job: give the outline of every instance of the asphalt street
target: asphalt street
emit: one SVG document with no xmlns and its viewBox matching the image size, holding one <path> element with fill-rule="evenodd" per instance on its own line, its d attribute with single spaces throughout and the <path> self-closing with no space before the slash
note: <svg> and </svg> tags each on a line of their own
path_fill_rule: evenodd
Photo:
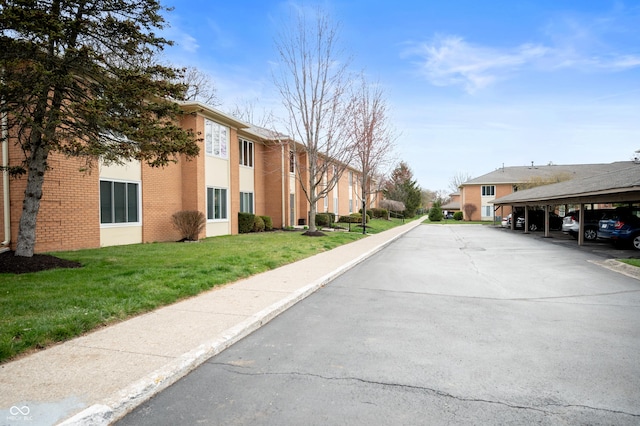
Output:
<svg viewBox="0 0 640 426">
<path fill-rule="evenodd" d="M 412 424 L 576 424 L 640 425 L 640 281 L 600 266 L 603 256 L 592 250 L 570 250 L 560 241 L 525 236 L 492 227 L 468 225 L 424 225 L 416 228 L 225 351 L 205 362 L 202 366 L 122 419 L 119 425 L 231 424 L 250 425 L 329 424 Z"/>
</svg>

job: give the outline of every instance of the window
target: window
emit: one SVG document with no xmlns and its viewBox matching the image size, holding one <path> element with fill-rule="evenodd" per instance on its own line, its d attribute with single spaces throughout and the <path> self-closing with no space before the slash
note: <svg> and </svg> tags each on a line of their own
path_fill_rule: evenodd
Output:
<svg viewBox="0 0 640 426">
<path fill-rule="evenodd" d="M 348 179 L 348 184 L 349 186 L 353 186 L 353 172 L 350 171 L 348 175 L 349 181 Z"/>
<path fill-rule="evenodd" d="M 205 119 L 205 150 L 207 155 L 210 155 L 223 158 L 227 158 L 228 154 L 227 152 L 228 136 L 229 133 L 227 128 L 210 120 Z"/>
<path fill-rule="evenodd" d="M 139 183 L 100 180 L 100 224 L 129 223 L 139 223 Z"/>
<path fill-rule="evenodd" d="M 241 165 L 249 167 L 253 167 L 253 142 L 247 141 L 248 140 L 239 139 L 240 166 Z"/>
<path fill-rule="evenodd" d="M 491 217 L 492 215 L 492 207 L 490 206 L 482 206 L 482 216 L 485 217 Z"/>
<path fill-rule="evenodd" d="M 495 196 L 495 186 L 493 185 L 483 185 L 481 191 L 482 189 L 482 196 Z"/>
<path fill-rule="evenodd" d="M 241 192 L 240 195 L 240 212 L 245 213 L 254 213 L 253 202 L 253 193 L 249 192 Z"/>
<path fill-rule="evenodd" d="M 207 220 L 220 220 L 227 219 L 227 190 L 223 188 L 207 188 Z"/>
<path fill-rule="evenodd" d="M 289 169 L 290 173 L 294 173 L 295 171 L 295 158 L 294 151 L 290 151 L 289 154 Z"/>
</svg>

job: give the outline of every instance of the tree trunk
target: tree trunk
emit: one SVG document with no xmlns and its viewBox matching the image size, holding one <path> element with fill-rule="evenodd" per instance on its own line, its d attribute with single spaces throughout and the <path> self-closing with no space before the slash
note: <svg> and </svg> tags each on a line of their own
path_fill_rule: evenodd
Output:
<svg viewBox="0 0 640 426">
<path fill-rule="evenodd" d="M 23 210 L 20 218 L 16 250 L 15 256 L 33 257 L 36 239 L 36 222 L 42 196 L 42 190 L 48 153 L 40 144 L 31 153 L 28 168 L 27 186 L 25 190 L 25 195 L 23 203 Z"/>
</svg>

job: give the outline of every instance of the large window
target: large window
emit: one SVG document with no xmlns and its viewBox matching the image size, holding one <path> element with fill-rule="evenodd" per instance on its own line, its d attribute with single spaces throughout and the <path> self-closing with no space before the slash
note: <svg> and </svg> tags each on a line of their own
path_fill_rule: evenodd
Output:
<svg viewBox="0 0 640 426">
<path fill-rule="evenodd" d="M 245 213 L 254 213 L 253 193 L 249 192 L 241 192 L 240 195 L 240 212 Z"/>
<path fill-rule="evenodd" d="M 482 217 L 491 217 L 492 215 L 492 206 L 482 206 Z"/>
<path fill-rule="evenodd" d="M 224 220 L 228 218 L 227 209 L 227 189 L 221 188 L 207 188 L 207 220 Z"/>
<path fill-rule="evenodd" d="M 239 139 L 240 166 L 241 165 L 249 167 L 253 167 L 253 142 L 247 141 L 248 140 Z"/>
<path fill-rule="evenodd" d="M 140 220 L 139 215 L 140 208 L 139 203 L 139 183 L 100 180 L 100 224 L 106 224 L 129 223 L 139 223 Z"/>
<path fill-rule="evenodd" d="M 495 196 L 495 186 L 493 185 L 483 185 L 481 189 L 482 191 L 482 196 Z"/>
<path fill-rule="evenodd" d="M 228 158 L 228 152 L 227 150 L 229 133 L 228 128 L 210 120 L 205 119 L 205 154 L 223 158 Z"/>
<path fill-rule="evenodd" d="M 294 151 L 290 151 L 289 154 L 289 169 L 290 173 L 294 173 L 295 171 L 295 155 Z"/>
</svg>

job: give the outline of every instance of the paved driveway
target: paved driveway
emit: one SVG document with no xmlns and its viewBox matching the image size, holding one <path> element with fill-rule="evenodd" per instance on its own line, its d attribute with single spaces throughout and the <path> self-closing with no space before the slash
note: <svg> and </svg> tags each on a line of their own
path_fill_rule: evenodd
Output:
<svg viewBox="0 0 640 426">
<path fill-rule="evenodd" d="M 126 418 L 121 424 L 244 424 L 273 425 L 296 424 L 392 424 L 640 424 L 640 281 L 612 271 L 591 262 L 603 257 L 587 250 L 572 250 L 553 242 L 478 225 L 424 225 L 416 229 L 216 357 Z"/>
</svg>

